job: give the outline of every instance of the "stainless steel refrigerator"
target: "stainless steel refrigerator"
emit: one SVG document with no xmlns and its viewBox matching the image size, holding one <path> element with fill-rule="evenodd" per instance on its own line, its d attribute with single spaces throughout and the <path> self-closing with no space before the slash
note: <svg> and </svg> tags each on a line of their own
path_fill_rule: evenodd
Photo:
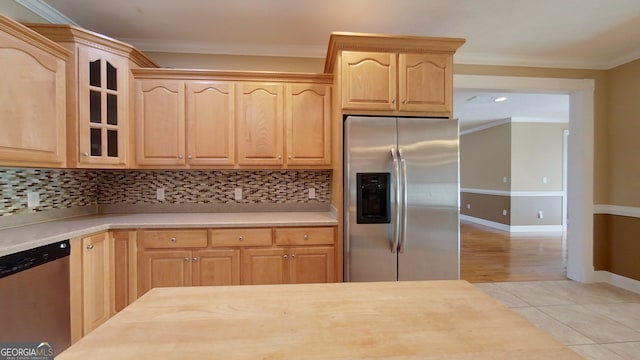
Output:
<svg viewBox="0 0 640 360">
<path fill-rule="evenodd" d="M 349 116 L 344 121 L 344 195 L 344 240 L 345 281 L 377 281 L 459 279 L 459 130 L 457 120 L 429 118 L 361 117 Z"/>
</svg>

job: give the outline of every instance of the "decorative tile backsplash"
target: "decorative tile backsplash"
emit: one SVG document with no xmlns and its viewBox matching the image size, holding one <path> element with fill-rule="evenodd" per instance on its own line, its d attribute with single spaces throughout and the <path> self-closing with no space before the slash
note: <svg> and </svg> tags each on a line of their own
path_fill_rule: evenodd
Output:
<svg viewBox="0 0 640 360">
<path fill-rule="evenodd" d="M 94 171 L 87 171 L 44 169 L 0 168 L 0 182 L 2 186 L 2 192 L 0 198 L 0 216 L 39 212 L 49 210 L 90 205 L 95 205 L 97 200 L 97 185 L 98 173 Z M 27 209 L 27 191 L 38 192 L 40 197 L 40 206 L 33 209 Z"/>
<path fill-rule="evenodd" d="M 330 199 L 330 171 L 270 171 L 263 171 L 103 171 L 98 181 L 98 204 L 160 204 L 164 203 L 179 204 L 239 203 L 252 204 L 277 203 L 328 203 Z M 156 200 L 156 188 L 163 188 L 165 193 L 165 201 Z M 234 188 L 242 188 L 242 200 L 234 200 Z M 309 199 L 307 190 L 312 187 L 316 190 L 316 199 Z"/>
<path fill-rule="evenodd" d="M 331 195 L 330 190 L 331 172 L 326 170 L 314 171 L 294 171 L 274 170 L 252 171 L 211 171 L 199 170 L 191 171 L 169 170 L 148 171 L 126 170 L 67 170 L 45 169 L 0 168 L 0 182 L 2 186 L 2 193 L 0 199 L 0 216 L 5 216 L 90 205 L 181 204 L 329 204 Z M 27 191 L 36 191 L 40 193 L 40 206 L 34 209 L 27 209 Z M 238 201 L 234 200 L 234 189 L 240 187 L 243 191 L 243 199 Z M 156 188 L 164 188 L 165 200 L 161 201 L 156 199 Z M 308 192 L 309 188 L 315 188 L 316 199 L 309 199 Z"/>
</svg>

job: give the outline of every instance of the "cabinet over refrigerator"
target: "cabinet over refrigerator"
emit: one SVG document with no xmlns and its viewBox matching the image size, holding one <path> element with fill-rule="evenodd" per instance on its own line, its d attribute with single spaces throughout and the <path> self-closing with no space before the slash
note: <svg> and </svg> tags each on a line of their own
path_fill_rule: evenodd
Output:
<svg viewBox="0 0 640 360">
<path fill-rule="evenodd" d="M 378 281 L 459 279 L 459 130 L 457 120 L 432 118 L 359 117 L 349 116 L 344 121 L 344 182 L 345 192 L 344 221 L 345 281 Z"/>
</svg>

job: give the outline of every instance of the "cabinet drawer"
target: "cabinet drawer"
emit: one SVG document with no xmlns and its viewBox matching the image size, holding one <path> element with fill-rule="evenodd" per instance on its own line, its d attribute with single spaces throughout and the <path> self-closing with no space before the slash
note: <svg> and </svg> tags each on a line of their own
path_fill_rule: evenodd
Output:
<svg viewBox="0 0 640 360">
<path fill-rule="evenodd" d="M 276 245 L 319 245 L 324 244 L 329 245 L 333 245 L 335 241 L 335 227 L 302 227 L 298 228 L 279 228 L 275 229 Z"/>
<path fill-rule="evenodd" d="M 250 229 L 211 229 L 209 232 L 211 239 L 211 246 L 215 247 L 234 246 L 272 246 L 272 231 L 268 228 L 252 228 Z"/>
<path fill-rule="evenodd" d="M 198 248 L 207 246 L 207 231 L 203 229 L 204 230 L 142 230 L 140 238 L 143 248 Z"/>
</svg>

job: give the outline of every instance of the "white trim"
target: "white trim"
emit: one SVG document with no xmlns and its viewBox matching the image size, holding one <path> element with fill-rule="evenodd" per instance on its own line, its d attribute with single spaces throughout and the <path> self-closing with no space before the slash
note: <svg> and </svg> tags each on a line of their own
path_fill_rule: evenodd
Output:
<svg viewBox="0 0 640 360">
<path fill-rule="evenodd" d="M 58 24 L 69 24 L 79 26 L 78 24 L 42 0 L 14 0 L 23 6 L 51 23 Z"/>
<path fill-rule="evenodd" d="M 493 121 L 474 127 L 473 127 L 460 131 L 460 136 L 465 135 L 472 133 L 477 132 L 502 125 L 511 123 L 511 118 L 503 118 L 505 119 L 501 119 Z"/>
<path fill-rule="evenodd" d="M 454 64 L 487 65 L 520 66 L 535 67 L 585 69 L 602 70 L 607 70 L 634 60 L 640 58 L 640 50 L 635 50 L 610 61 L 601 61 L 583 58 L 579 59 L 574 58 L 561 60 L 556 59 L 552 60 L 548 58 L 540 57 L 505 55 L 501 55 L 482 53 L 466 53 L 463 48 L 455 54 L 454 60 Z"/>
<path fill-rule="evenodd" d="M 485 189 L 469 188 L 461 188 L 460 191 L 462 192 L 478 194 L 493 195 L 503 196 L 520 197 L 562 197 L 564 192 L 560 191 L 518 191 L 496 190 Z"/>
<path fill-rule="evenodd" d="M 487 189 L 467 188 L 460 188 L 461 192 L 478 194 L 491 195 L 506 196 L 510 196 L 511 192 L 507 190 L 493 190 Z"/>
<path fill-rule="evenodd" d="M 512 191 L 511 194 L 512 197 L 561 197 L 563 196 L 563 192 L 561 191 Z"/>
<path fill-rule="evenodd" d="M 634 207 L 613 205 L 603 204 L 594 205 L 594 214 L 608 214 L 613 215 L 633 217 L 640 218 L 640 207 Z"/>
<path fill-rule="evenodd" d="M 511 225 L 510 228 L 510 232 L 515 233 L 546 233 L 551 232 L 558 233 L 562 233 L 564 229 L 562 225 Z"/>
<path fill-rule="evenodd" d="M 489 227 L 500 230 L 509 232 L 510 230 L 510 226 L 504 224 L 478 218 L 466 215 L 460 214 L 460 220 L 462 221 L 466 221 Z"/>
<path fill-rule="evenodd" d="M 606 271 L 595 271 L 595 282 L 605 282 L 618 287 L 640 294 L 640 281 L 622 276 Z"/>
<path fill-rule="evenodd" d="M 564 231 L 562 225 L 508 225 L 474 217 L 468 215 L 460 214 L 460 220 L 469 222 L 485 226 L 504 231 L 512 233 L 550 233 L 548 232 L 560 233 Z"/>
</svg>

